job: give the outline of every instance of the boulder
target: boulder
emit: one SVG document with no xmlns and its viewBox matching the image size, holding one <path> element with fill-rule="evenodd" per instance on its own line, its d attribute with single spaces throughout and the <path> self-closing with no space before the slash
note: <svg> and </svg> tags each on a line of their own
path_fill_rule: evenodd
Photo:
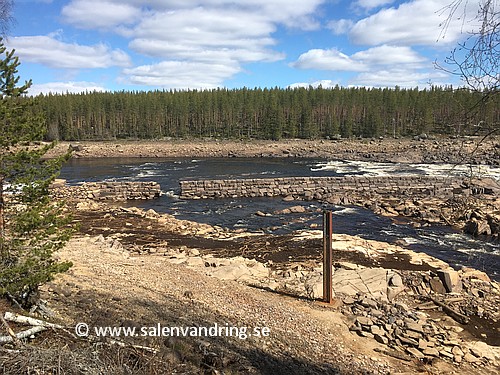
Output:
<svg viewBox="0 0 500 375">
<path fill-rule="evenodd" d="M 433 278 L 431 278 L 429 282 L 431 289 L 436 293 L 441 294 L 445 294 L 446 292 L 446 290 L 443 284 L 439 278 L 435 277 Z"/>
<path fill-rule="evenodd" d="M 487 344 L 485 342 L 479 341 L 475 341 L 467 344 L 468 347 L 471 352 L 475 357 L 480 358 L 486 358 L 489 360 L 494 361 L 495 359 L 495 354 L 491 347 Z"/>
<path fill-rule="evenodd" d="M 484 281 L 489 283 L 491 280 L 488 275 L 484 272 L 467 267 L 462 267 L 462 268 L 459 272 L 461 278 L 464 279 L 470 278 L 471 279 L 476 279 Z"/>
<path fill-rule="evenodd" d="M 185 262 L 186 265 L 192 267 L 200 267 L 205 265 L 205 260 L 199 257 L 189 257 L 191 258 L 187 258 L 187 259 Z"/>
<path fill-rule="evenodd" d="M 312 299 L 322 299 L 323 297 L 323 283 L 321 279 L 321 281 L 317 281 L 313 282 L 312 280 L 308 282 L 306 282 L 305 287 L 308 297 Z"/>
<path fill-rule="evenodd" d="M 423 359 L 425 357 L 423 353 L 422 355 L 422 352 L 415 348 L 411 347 L 407 347 L 406 350 L 406 351 L 414 356 L 418 359 Z"/>
<path fill-rule="evenodd" d="M 447 293 L 452 293 L 450 292 L 457 293 L 462 290 L 462 284 L 458 272 L 454 270 L 448 269 L 450 270 L 438 270 L 437 272 L 438 276 L 445 288 Z"/>
<path fill-rule="evenodd" d="M 224 266 L 218 268 L 212 272 L 212 276 L 222 280 L 237 280 L 245 276 L 249 276 L 251 273 L 248 267 L 243 264 L 236 264 L 232 265 Z"/>
<path fill-rule="evenodd" d="M 333 289 L 335 293 L 342 293 L 353 296 L 359 293 L 367 294 L 380 299 L 386 299 L 387 287 L 387 270 L 380 268 L 366 268 L 362 269 L 350 270 L 341 269 L 337 270 L 332 277 Z"/>
<path fill-rule="evenodd" d="M 306 212 L 306 208 L 302 206 L 298 205 L 289 208 L 290 212 L 295 213 L 304 213 Z"/>
<path fill-rule="evenodd" d="M 423 351 L 424 354 L 433 357 L 439 357 L 439 351 L 435 348 L 425 348 Z"/>
<path fill-rule="evenodd" d="M 371 318 L 363 316 L 357 316 L 355 321 L 361 325 L 366 326 L 372 326 L 373 324 L 373 322 Z"/>
<path fill-rule="evenodd" d="M 405 290 L 405 288 L 404 286 L 400 287 L 396 287 L 390 286 L 387 289 L 387 298 L 390 302 L 391 301 L 398 295 Z"/>
<path fill-rule="evenodd" d="M 391 277 L 389 281 L 389 286 L 400 287 L 404 286 L 403 281 L 400 275 L 396 273 L 394 273 Z"/>
<path fill-rule="evenodd" d="M 257 261 L 255 261 L 247 263 L 247 266 L 252 276 L 259 279 L 266 278 L 269 276 L 269 269 L 265 267 L 265 265 Z"/>
<path fill-rule="evenodd" d="M 466 224 L 464 228 L 464 232 L 475 236 L 482 235 L 491 235 L 492 233 L 490 226 L 487 220 L 485 220 L 473 218 L 469 221 Z"/>
</svg>

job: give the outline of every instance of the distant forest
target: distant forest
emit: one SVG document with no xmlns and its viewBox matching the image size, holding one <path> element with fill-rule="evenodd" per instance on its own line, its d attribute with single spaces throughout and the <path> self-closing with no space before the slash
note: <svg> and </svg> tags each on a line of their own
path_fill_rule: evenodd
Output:
<svg viewBox="0 0 500 375">
<path fill-rule="evenodd" d="M 311 88 L 273 89 L 218 89 L 199 91 L 99 92 L 76 94 L 54 94 L 36 96 L 33 111 L 44 115 L 48 125 L 48 138 L 67 141 L 90 140 L 188 138 L 277 139 L 288 138 L 313 138 L 386 137 L 415 136 L 423 133 L 432 134 L 465 135 L 500 126 L 500 96 L 496 95 L 486 103 L 482 102 L 483 94 L 463 89 L 432 87 L 428 89 L 348 88 L 336 87 L 331 89 Z"/>
</svg>

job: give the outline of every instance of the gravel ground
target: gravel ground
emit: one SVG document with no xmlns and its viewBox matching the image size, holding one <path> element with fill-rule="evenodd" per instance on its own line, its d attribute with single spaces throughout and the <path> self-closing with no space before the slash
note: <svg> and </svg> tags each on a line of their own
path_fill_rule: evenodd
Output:
<svg viewBox="0 0 500 375">
<path fill-rule="evenodd" d="M 158 322 L 163 326 L 213 326 L 216 322 L 219 326 L 252 327 L 268 327 L 270 331 L 269 337 L 251 337 L 244 339 L 233 337 L 203 337 L 192 340 L 188 337 L 169 340 L 185 340 L 193 347 L 207 346 L 218 358 L 226 358 L 228 366 L 243 373 L 303 374 L 328 373 L 385 373 L 394 366 L 388 360 L 371 360 L 372 352 L 352 338 L 340 314 L 317 302 L 305 301 L 206 276 L 183 266 L 172 265 L 160 256 L 130 257 L 126 251 L 104 248 L 89 237 L 73 239 L 59 256 L 73 261 L 75 265 L 67 274 L 60 276 L 54 284 L 47 287 L 47 294 L 51 305 L 69 325 L 81 321 L 93 326 L 155 326 Z M 151 339 L 139 340 L 140 345 L 156 346 Z"/>
<path fill-rule="evenodd" d="M 220 326 L 248 327 L 248 334 L 256 327 L 269 327 L 270 336 L 241 338 L 233 337 L 121 338 L 124 342 L 156 348 L 168 357 L 169 364 L 178 370 L 180 365 L 185 373 L 211 373 L 300 374 L 375 374 L 452 373 L 458 369 L 443 360 L 428 365 L 417 361 L 402 361 L 375 351 L 379 344 L 373 340 L 362 338 L 349 332 L 349 323 L 336 306 L 259 289 L 234 282 L 219 280 L 184 265 L 171 264 L 162 256 L 133 256 L 128 252 L 88 236 L 83 236 L 72 240 L 59 255 L 62 259 L 70 259 L 75 265 L 68 273 L 58 276 L 54 282 L 44 287 L 42 295 L 68 327 L 74 327 L 77 322 L 84 322 L 91 326 L 135 327 L 178 326 Z M 460 373 L 475 373 L 462 366 Z"/>
</svg>

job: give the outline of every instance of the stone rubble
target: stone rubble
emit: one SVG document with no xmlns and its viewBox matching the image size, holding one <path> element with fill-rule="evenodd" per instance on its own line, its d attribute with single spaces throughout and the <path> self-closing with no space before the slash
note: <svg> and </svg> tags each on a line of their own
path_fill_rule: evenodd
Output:
<svg viewBox="0 0 500 375">
<path fill-rule="evenodd" d="M 334 266 L 333 288 L 335 297 L 342 302 L 341 311 L 351 323 L 349 330 L 360 336 L 372 339 L 398 353 L 426 361 L 438 358 L 457 364 L 467 363 L 479 368 L 483 366 L 495 366 L 500 363 L 500 348 L 491 346 L 481 341 L 466 340 L 459 335 L 463 329 L 450 318 L 432 318 L 426 312 L 411 308 L 403 302 L 399 301 L 398 295 L 419 297 L 427 294 L 437 296 L 432 290 L 432 281 L 440 282 L 443 294 L 459 295 L 464 309 L 456 308 L 467 314 L 475 314 L 492 319 L 500 319 L 497 307 L 500 300 L 500 289 L 496 283 L 491 283 L 484 273 L 466 268 L 460 271 L 444 269 L 435 273 L 428 271 L 398 271 L 379 268 L 368 268 L 344 262 Z M 250 285 L 313 299 L 321 299 L 323 291 L 322 266 L 318 264 L 303 265 L 299 264 L 280 270 L 273 269 L 272 264 L 264 264 L 255 260 L 242 257 L 218 258 L 208 254 L 204 255 L 195 249 L 182 248 L 170 249 L 160 254 L 168 258 L 170 262 L 201 270 L 208 275 L 224 280 L 233 280 Z M 485 297 L 488 293 L 496 295 L 496 299 L 486 300 L 480 305 L 474 295 Z M 466 294 L 457 292 L 458 285 Z M 451 287 L 452 293 L 446 292 Z"/>
</svg>

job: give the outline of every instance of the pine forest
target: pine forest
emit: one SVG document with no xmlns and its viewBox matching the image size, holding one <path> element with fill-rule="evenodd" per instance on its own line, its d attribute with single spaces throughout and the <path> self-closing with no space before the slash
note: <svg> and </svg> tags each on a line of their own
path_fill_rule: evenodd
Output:
<svg viewBox="0 0 500 375">
<path fill-rule="evenodd" d="M 427 89 L 377 88 L 336 88 L 264 88 L 218 89 L 197 91 L 95 92 L 76 94 L 50 94 L 37 96 L 32 110 L 43 114 L 47 120 L 49 140 L 64 140 L 68 141 L 89 140 L 193 138 L 268 139 L 305 138 L 404 137 L 425 134 L 440 134 L 457 136 L 483 134 L 500 127 L 500 96 L 449 87 L 431 87 Z"/>
</svg>

